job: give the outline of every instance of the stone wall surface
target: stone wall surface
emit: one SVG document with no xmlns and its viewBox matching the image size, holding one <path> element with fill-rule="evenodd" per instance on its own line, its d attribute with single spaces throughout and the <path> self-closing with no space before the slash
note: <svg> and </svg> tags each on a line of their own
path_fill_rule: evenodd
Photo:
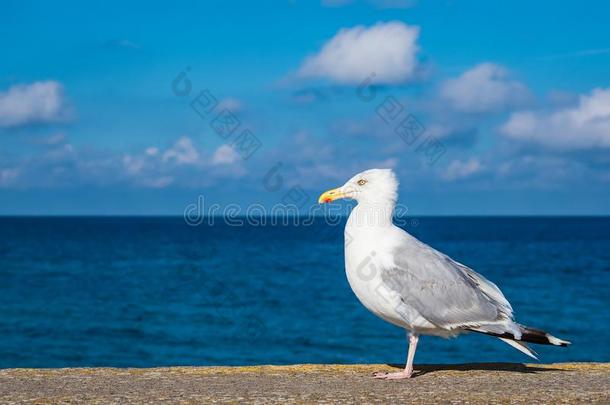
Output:
<svg viewBox="0 0 610 405">
<path fill-rule="evenodd" d="M 415 377 L 408 380 L 376 380 L 371 376 L 374 371 L 396 371 L 398 366 L 378 365 L 310 365 L 231 367 L 179 367 L 136 369 L 96 368 L 47 369 L 0 369 L 0 403 L 19 403 L 40 404 L 63 403 L 135 404 L 146 403 L 346 403 L 454 403 L 458 404 L 501 403 L 610 403 L 610 363 L 514 364 L 487 364 L 417 365 Z"/>
</svg>

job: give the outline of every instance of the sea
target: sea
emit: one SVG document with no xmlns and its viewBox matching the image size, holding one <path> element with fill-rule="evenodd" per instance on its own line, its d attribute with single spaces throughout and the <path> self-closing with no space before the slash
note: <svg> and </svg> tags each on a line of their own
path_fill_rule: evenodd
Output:
<svg viewBox="0 0 610 405">
<path fill-rule="evenodd" d="M 405 331 L 376 318 L 360 304 L 347 283 L 344 267 L 343 219 L 332 225 L 319 218 L 308 224 L 254 223 L 188 223 L 181 217 L 1 217 L 0 222 L 0 368 L 27 367 L 81 367 L 88 366 L 143 367 L 185 365 L 243 365 L 313 363 L 404 363 L 407 347 Z M 519 323 L 546 330 L 573 343 L 568 348 L 534 345 L 542 362 L 610 361 L 610 217 L 422 217 L 404 222 L 403 228 L 420 239 L 479 272 L 499 286 L 512 305 Z M 414 363 L 531 362 L 529 358 L 495 338 L 473 333 L 450 339 L 422 336 Z"/>
</svg>

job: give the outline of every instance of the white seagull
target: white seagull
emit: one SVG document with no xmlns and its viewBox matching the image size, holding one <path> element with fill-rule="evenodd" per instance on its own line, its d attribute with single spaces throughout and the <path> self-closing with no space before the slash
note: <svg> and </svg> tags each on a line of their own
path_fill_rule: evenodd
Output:
<svg viewBox="0 0 610 405">
<path fill-rule="evenodd" d="M 370 311 L 386 321 L 405 329 L 409 337 L 409 346 L 405 370 L 393 373 L 375 373 L 375 378 L 392 379 L 410 378 L 413 371 L 413 362 L 419 335 L 431 335 L 449 337 L 468 331 L 478 332 L 496 337 L 535 359 L 535 353 L 523 342 L 567 346 L 570 342 L 559 339 L 543 331 L 524 326 L 515 322 L 511 305 L 496 285 L 466 266 L 425 244 L 392 223 L 397 196 L 398 182 L 392 169 L 371 169 L 356 175 L 341 187 L 327 191 L 320 196 L 319 203 L 324 203 L 343 198 L 355 199 L 358 204 L 351 212 L 345 228 L 345 262 L 347 278 L 352 289 L 362 304 Z"/>
</svg>

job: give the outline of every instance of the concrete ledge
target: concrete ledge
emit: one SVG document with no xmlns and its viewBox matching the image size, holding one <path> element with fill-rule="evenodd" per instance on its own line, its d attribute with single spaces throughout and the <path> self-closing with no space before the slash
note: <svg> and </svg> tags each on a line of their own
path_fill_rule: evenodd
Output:
<svg viewBox="0 0 610 405">
<path fill-rule="evenodd" d="M 427 403 L 442 402 L 463 403 L 564 403 L 587 402 L 610 403 L 610 363 L 592 363 L 530 364 L 487 363 L 458 365 L 416 365 L 417 376 L 409 380 L 386 381 L 372 379 L 371 374 L 376 371 L 397 371 L 392 365 L 311 365 L 232 367 L 179 367 L 138 369 L 94 368 L 46 369 L 0 369 L 0 403 L 7 403 L 122 403 L 261 403 Z"/>
</svg>

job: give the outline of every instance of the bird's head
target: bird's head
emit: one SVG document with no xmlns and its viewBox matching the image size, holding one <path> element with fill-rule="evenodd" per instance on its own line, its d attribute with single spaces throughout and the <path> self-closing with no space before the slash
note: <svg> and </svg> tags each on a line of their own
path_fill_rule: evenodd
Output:
<svg viewBox="0 0 610 405">
<path fill-rule="evenodd" d="M 318 203 L 325 203 L 344 198 L 354 199 L 360 203 L 385 204 L 389 203 L 394 204 L 397 198 L 398 181 L 394 173 L 391 169 L 370 169 L 356 175 L 346 182 L 343 186 L 324 192 L 319 198 Z"/>
</svg>

